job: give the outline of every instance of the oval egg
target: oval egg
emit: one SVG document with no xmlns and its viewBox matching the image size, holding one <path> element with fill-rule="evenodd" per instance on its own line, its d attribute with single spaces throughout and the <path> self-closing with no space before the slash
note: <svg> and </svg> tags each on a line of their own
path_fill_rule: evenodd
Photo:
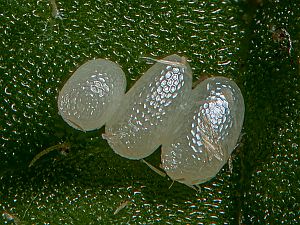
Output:
<svg viewBox="0 0 300 225">
<path fill-rule="evenodd" d="M 176 127 L 177 120 L 186 109 L 186 103 L 190 96 L 192 84 L 192 72 L 190 67 L 185 58 L 177 55 L 171 55 L 161 60 L 158 60 L 134 85 L 126 94 L 122 101 L 119 109 L 110 121 L 107 123 L 103 137 L 107 140 L 112 149 L 118 154 L 126 158 L 133 159 L 141 159 L 150 155 L 157 149 L 168 136 L 169 130 Z"/>
<path fill-rule="evenodd" d="M 173 180 L 183 183 L 189 186 L 199 184 L 207 181 L 216 176 L 216 175 L 228 160 L 237 143 L 242 127 L 244 116 L 244 101 L 240 90 L 234 82 L 224 77 L 215 77 L 204 80 L 193 89 L 190 102 L 191 108 L 181 126 L 172 133 L 169 133 L 169 138 L 162 144 L 162 167 Z"/>
<path fill-rule="evenodd" d="M 110 120 L 113 114 L 119 107 L 121 100 L 125 94 L 126 82 L 125 74 L 118 64 L 104 59 L 95 59 L 87 62 L 78 68 L 74 73 L 67 81 L 59 93 L 58 100 L 58 107 L 59 113 L 68 124 L 74 128 L 84 131 L 88 131 L 100 128 L 104 125 L 106 121 Z"/>
</svg>

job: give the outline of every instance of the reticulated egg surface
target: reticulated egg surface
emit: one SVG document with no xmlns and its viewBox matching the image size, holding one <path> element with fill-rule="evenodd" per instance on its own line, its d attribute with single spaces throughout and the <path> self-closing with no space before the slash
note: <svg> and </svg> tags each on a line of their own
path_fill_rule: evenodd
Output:
<svg viewBox="0 0 300 225">
<path fill-rule="evenodd" d="M 105 72 L 105 75 L 95 70 L 95 74 L 91 75 L 87 80 L 76 84 L 71 88 L 69 92 L 62 96 L 59 107 L 60 111 L 65 115 L 75 117 L 78 119 L 88 119 L 93 116 L 96 110 L 100 107 L 106 104 L 108 100 L 104 98 L 113 93 L 110 93 L 111 87 L 113 88 L 113 84 L 111 80 Z"/>
<path fill-rule="evenodd" d="M 119 112 L 115 116 L 116 119 L 107 124 L 105 137 L 116 153 L 128 158 L 142 158 L 147 156 L 157 149 L 161 143 L 161 139 L 168 134 L 169 129 L 174 125 L 173 121 L 182 111 L 182 104 L 185 104 L 190 96 L 192 81 L 191 70 L 187 63 L 183 58 L 176 55 L 172 55 L 163 59 L 166 64 L 159 61 L 152 66 L 136 83 L 129 91 L 122 102 Z"/>
<path fill-rule="evenodd" d="M 182 129 L 170 139 L 169 143 L 163 144 L 162 151 L 162 163 L 164 169 L 171 178 L 180 182 L 190 185 L 204 182 L 214 177 L 226 162 L 230 154 L 234 148 L 240 133 L 243 121 L 244 109 L 244 105 L 241 93 L 235 83 L 226 78 L 217 77 L 207 79 L 198 85 L 193 91 L 192 95 L 194 100 L 190 103 L 194 105 Z"/>
<path fill-rule="evenodd" d="M 96 129 L 102 127 L 112 116 L 112 115 L 118 107 L 121 100 L 124 95 L 126 86 L 126 80 L 125 75 L 121 68 L 115 63 L 108 60 L 100 59 L 95 59 L 87 62 L 78 68 L 65 84 L 59 93 L 58 102 L 58 106 L 59 112 L 64 120 L 71 126 L 77 129 L 87 131 Z"/>
</svg>

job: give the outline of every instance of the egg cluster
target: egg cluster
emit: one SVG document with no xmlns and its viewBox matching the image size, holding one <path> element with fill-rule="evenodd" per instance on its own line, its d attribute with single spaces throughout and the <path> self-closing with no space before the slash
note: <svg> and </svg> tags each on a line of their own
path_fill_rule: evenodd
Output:
<svg viewBox="0 0 300 225">
<path fill-rule="evenodd" d="M 142 159 L 148 156 L 161 146 L 162 167 L 172 179 L 190 186 L 208 181 L 215 176 L 228 160 L 237 143 L 242 127 L 244 115 L 244 101 L 240 90 L 234 82 L 224 77 L 216 77 L 205 79 L 192 90 L 192 70 L 185 58 L 177 55 L 170 55 L 156 62 L 134 85 L 129 91 L 125 94 L 126 82 L 125 74 L 118 65 L 108 60 L 101 59 L 91 60 L 80 67 L 70 78 L 59 93 L 58 102 L 59 113 L 66 122 L 74 128 L 86 131 L 100 128 L 105 124 L 105 132 L 102 136 L 117 154 L 130 159 Z"/>
</svg>

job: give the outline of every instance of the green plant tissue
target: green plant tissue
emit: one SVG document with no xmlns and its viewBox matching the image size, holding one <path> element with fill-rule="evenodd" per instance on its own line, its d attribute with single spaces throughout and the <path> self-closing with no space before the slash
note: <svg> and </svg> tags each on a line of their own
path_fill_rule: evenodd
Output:
<svg viewBox="0 0 300 225">
<path fill-rule="evenodd" d="M 299 71 L 300 1 L 272 1 L 259 0 L 239 1 L 187 1 L 181 0 L 125 1 L 93 0 L 89 1 L 31 0 L 26 1 L 0 0 L 0 204 L 0 224 L 11 224 L 239 224 L 294 224 L 300 221 L 300 165 L 299 161 L 300 147 L 300 76 Z M 227 163 L 212 181 L 200 185 L 202 191 L 198 192 L 188 187 L 160 176 L 139 161 L 129 160 L 116 155 L 101 137 L 102 130 L 84 133 L 69 127 L 58 114 L 57 103 L 58 92 L 64 83 L 79 66 L 92 58 L 105 58 L 118 63 L 126 73 L 129 89 L 134 83 L 151 65 L 141 57 L 161 58 L 174 53 L 186 56 L 192 67 L 195 81 L 203 76 L 220 75 L 233 79 L 241 89 L 244 96 L 246 109 L 242 140 L 233 155 L 233 171 L 230 173 Z M 62 143 L 68 143 L 70 147 L 67 153 L 61 149 L 49 152 L 38 160 L 29 169 L 29 164 L 36 154 L 47 148 Z M 146 159 L 158 168 L 160 163 L 160 149 Z"/>
</svg>

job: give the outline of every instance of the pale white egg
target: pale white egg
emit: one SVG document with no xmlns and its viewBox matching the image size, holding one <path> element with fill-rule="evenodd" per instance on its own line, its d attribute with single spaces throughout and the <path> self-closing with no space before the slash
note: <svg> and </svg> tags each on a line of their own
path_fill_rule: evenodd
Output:
<svg viewBox="0 0 300 225">
<path fill-rule="evenodd" d="M 58 101 L 59 112 L 63 119 L 72 127 L 85 131 L 97 129 L 106 124 L 105 133 L 102 137 L 107 140 L 114 152 L 128 159 L 142 159 L 150 155 L 162 144 L 162 151 L 161 155 L 162 167 L 171 179 L 185 184 L 189 186 L 196 185 L 208 181 L 217 174 L 228 160 L 237 143 L 242 128 L 245 110 L 243 97 L 239 88 L 233 81 L 223 77 L 215 77 L 204 80 L 192 90 L 192 71 L 185 58 L 177 55 L 171 55 L 157 61 L 134 85 L 125 95 L 126 81 L 125 74 L 117 64 L 107 60 L 101 59 L 91 60 L 79 67 L 66 83 L 59 94 Z"/>
<path fill-rule="evenodd" d="M 161 60 L 155 60 L 157 61 L 134 85 L 126 94 L 122 101 L 120 106 L 110 121 L 106 125 L 104 137 L 108 142 L 112 149 L 118 154 L 126 158 L 133 159 L 141 159 L 146 157 L 153 153 L 162 143 L 164 139 L 168 139 L 170 130 L 174 129 L 181 123 L 177 121 L 186 109 L 187 102 L 190 97 L 192 82 L 192 72 L 190 67 L 185 58 L 177 55 L 171 55 Z"/>
<path fill-rule="evenodd" d="M 66 122 L 75 129 L 86 131 L 97 129 L 103 126 L 105 122 L 111 119 L 113 114 L 119 107 L 121 101 L 125 93 L 126 85 L 126 78 L 124 73 L 118 64 L 104 59 L 95 59 L 87 62 L 78 68 L 74 73 L 67 81 L 59 93 L 58 100 L 58 107 L 59 113 Z"/>
<path fill-rule="evenodd" d="M 240 90 L 234 82 L 224 77 L 216 77 L 207 79 L 202 82 L 193 90 L 189 104 L 191 104 L 191 108 L 188 114 L 181 121 L 177 123 L 179 127 L 173 132 L 168 132 L 168 139 L 165 140 L 162 146 L 162 152 L 161 156 L 162 162 L 162 167 L 173 180 L 183 183 L 189 186 L 199 184 L 207 181 L 216 176 L 216 175 L 228 160 L 237 143 L 242 127 L 244 116 L 244 101 Z"/>
</svg>

